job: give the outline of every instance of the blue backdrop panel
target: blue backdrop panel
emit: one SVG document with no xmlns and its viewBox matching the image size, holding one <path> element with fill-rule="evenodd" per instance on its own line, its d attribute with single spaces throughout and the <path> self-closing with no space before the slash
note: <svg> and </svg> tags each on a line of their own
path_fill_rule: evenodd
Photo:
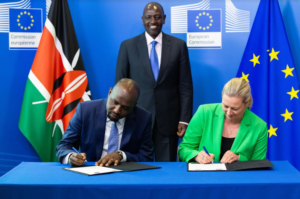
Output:
<svg viewBox="0 0 300 199">
<path fill-rule="evenodd" d="M 140 34 L 144 31 L 141 18 L 144 6 L 150 1 L 142 0 L 130 0 L 126 1 L 116 0 L 68 0 L 78 41 L 80 47 L 92 94 L 93 99 L 104 98 L 108 95 L 108 89 L 114 85 L 115 70 L 119 47 L 122 41 Z M 249 12 L 249 28 L 251 28 L 260 0 L 234 0 L 230 1 L 220 0 L 185 0 L 175 0 L 171 1 L 163 0 L 161 2 L 167 16 L 163 31 L 176 37 L 187 40 L 187 32 L 179 33 L 172 32 L 171 8 L 175 6 L 182 6 L 204 2 L 209 5 L 209 9 L 221 9 L 221 19 L 222 49 L 189 49 L 194 88 L 194 112 L 200 104 L 221 102 L 221 91 L 224 83 L 236 75 L 249 35 L 250 30 L 243 32 L 226 32 L 230 29 L 226 25 L 226 4 L 231 3 L 238 9 Z M 40 161 L 34 150 L 19 130 L 18 123 L 25 85 L 35 54 L 36 50 L 9 50 L 9 37 L 8 22 L 1 23 L 4 18 L 10 4 L 21 2 L 12 0 L 6 1 L 0 0 L 0 15 L 0 61 L 1 70 L 0 87 L 2 94 L 0 106 L 0 176 L 22 161 Z M 299 40 L 300 14 L 296 9 L 300 7 L 300 2 L 296 0 L 279 0 L 297 71 L 299 76 L 300 59 L 299 55 L 300 38 Z M 34 0 L 23 0 L 29 8 L 37 8 L 42 9 L 42 20 L 44 25 L 47 10 L 46 1 Z"/>
</svg>

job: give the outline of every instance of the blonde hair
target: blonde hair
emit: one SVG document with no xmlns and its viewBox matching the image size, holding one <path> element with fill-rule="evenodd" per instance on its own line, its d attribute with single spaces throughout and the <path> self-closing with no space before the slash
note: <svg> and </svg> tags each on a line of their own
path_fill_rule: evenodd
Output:
<svg viewBox="0 0 300 199">
<path fill-rule="evenodd" d="M 222 92 L 222 98 L 224 94 L 225 94 L 230 97 L 240 97 L 242 98 L 244 103 L 248 103 L 248 104 L 247 108 L 250 109 L 251 108 L 253 103 L 253 99 L 251 93 L 251 89 L 249 83 L 243 79 L 239 78 L 233 78 L 225 84 L 225 85 Z"/>
</svg>

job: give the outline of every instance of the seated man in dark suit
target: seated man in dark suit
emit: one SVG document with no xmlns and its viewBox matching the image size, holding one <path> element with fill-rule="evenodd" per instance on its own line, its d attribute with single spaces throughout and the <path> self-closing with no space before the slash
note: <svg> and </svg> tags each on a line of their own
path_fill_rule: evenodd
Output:
<svg viewBox="0 0 300 199">
<path fill-rule="evenodd" d="M 146 162 L 153 161 L 153 148 L 151 128 L 152 126 L 151 117 L 151 113 L 136 105 L 140 90 L 138 86 L 133 80 L 127 79 L 121 79 L 114 88 L 109 90 L 109 94 L 107 99 L 103 99 L 84 102 L 79 104 L 73 117 L 70 121 L 61 141 L 56 148 L 56 154 L 59 161 L 64 164 L 68 163 L 72 166 L 80 166 L 84 164 L 85 160 L 90 161 L 95 161 L 97 166 L 108 166 L 112 164 L 117 165 L 121 162 L 132 161 L 139 162 L 137 161 Z M 72 147 L 79 149 L 84 153 L 78 154 L 73 152 Z"/>
</svg>

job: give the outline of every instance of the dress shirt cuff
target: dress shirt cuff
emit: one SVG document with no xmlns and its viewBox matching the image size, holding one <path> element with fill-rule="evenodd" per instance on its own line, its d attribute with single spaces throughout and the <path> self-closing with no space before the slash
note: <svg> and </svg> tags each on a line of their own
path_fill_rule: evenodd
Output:
<svg viewBox="0 0 300 199">
<path fill-rule="evenodd" d="M 127 161 L 127 157 L 125 153 L 122 151 L 121 150 L 123 158 L 120 162 L 126 162 Z"/>
<path fill-rule="evenodd" d="M 180 121 L 178 122 L 186 125 L 188 125 L 189 123 L 184 122 Z"/>
<path fill-rule="evenodd" d="M 66 155 L 63 159 L 62 164 L 68 164 L 69 162 L 69 158 L 72 153 L 70 153 Z"/>
</svg>

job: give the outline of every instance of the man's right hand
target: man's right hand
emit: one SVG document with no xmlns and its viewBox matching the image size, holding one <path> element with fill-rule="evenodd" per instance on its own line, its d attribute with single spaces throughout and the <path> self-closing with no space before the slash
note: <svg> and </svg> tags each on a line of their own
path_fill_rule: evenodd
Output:
<svg viewBox="0 0 300 199">
<path fill-rule="evenodd" d="M 71 154 L 69 158 L 69 163 L 72 167 L 75 166 L 80 166 L 84 164 L 86 159 L 86 153 L 84 153 L 78 154 L 74 152 L 74 153 Z"/>
</svg>

